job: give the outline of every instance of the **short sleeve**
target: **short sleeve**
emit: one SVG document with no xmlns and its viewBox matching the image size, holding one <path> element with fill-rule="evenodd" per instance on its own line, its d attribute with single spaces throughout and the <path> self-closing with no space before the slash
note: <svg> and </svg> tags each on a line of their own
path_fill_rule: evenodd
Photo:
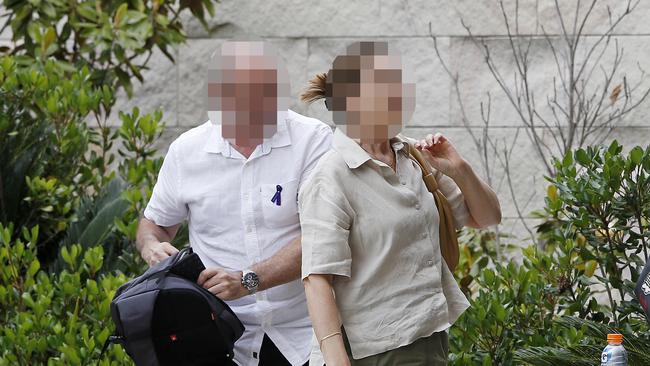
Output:
<svg viewBox="0 0 650 366">
<path fill-rule="evenodd" d="M 322 180 L 315 178 L 309 180 L 301 189 L 299 193 L 299 207 L 302 236 L 302 279 L 312 274 L 329 274 L 350 277 L 351 273 L 351 252 L 349 244 L 349 231 L 352 220 L 351 209 L 343 193 L 335 184 L 325 184 Z"/>
<path fill-rule="evenodd" d="M 308 145 L 308 149 L 305 154 L 305 159 L 303 164 L 303 168 L 299 184 L 299 187 L 303 185 L 309 178 L 314 168 L 323 154 L 330 150 L 331 146 L 333 133 L 330 127 L 321 123 L 321 125 L 311 140 Z"/>
<path fill-rule="evenodd" d="M 470 216 L 468 208 L 465 201 L 463 193 L 453 179 L 437 171 L 436 178 L 438 183 L 439 189 L 447 199 L 451 208 L 456 228 L 460 229 L 468 223 Z"/>
<path fill-rule="evenodd" d="M 187 206 L 182 202 L 180 192 L 181 178 L 176 149 L 176 145 L 172 143 L 165 157 L 150 199 L 144 211 L 144 217 L 152 221 L 159 226 L 167 227 L 175 225 L 181 222 L 186 218 L 188 213 Z"/>
</svg>

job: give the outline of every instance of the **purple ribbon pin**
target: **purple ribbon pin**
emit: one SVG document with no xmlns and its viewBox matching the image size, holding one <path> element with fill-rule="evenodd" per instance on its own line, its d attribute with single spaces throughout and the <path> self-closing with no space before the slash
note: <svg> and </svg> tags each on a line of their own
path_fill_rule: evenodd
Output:
<svg viewBox="0 0 650 366">
<path fill-rule="evenodd" d="M 271 202 L 275 203 L 278 206 L 282 205 L 281 204 L 281 194 L 282 188 L 280 185 L 276 185 L 276 191 L 274 195 L 271 200 Z"/>
</svg>

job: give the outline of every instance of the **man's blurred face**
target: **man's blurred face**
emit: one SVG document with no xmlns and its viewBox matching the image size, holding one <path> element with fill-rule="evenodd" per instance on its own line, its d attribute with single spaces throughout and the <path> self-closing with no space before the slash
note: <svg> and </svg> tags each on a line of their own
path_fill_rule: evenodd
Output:
<svg viewBox="0 0 650 366">
<path fill-rule="evenodd" d="M 278 111 L 283 109 L 289 96 L 289 91 L 287 77 L 277 70 L 278 61 L 275 55 L 250 55 L 251 51 L 250 47 L 269 47 L 259 42 L 238 42 L 226 44 L 222 50 L 229 53 L 220 55 L 215 60 L 216 65 L 212 64 L 208 73 L 208 112 L 213 123 L 220 123 L 222 127 L 222 137 L 239 146 L 255 146 L 261 143 L 263 139 L 271 137 L 277 130 Z M 213 120 L 213 116 L 217 116 L 218 121 Z"/>
</svg>

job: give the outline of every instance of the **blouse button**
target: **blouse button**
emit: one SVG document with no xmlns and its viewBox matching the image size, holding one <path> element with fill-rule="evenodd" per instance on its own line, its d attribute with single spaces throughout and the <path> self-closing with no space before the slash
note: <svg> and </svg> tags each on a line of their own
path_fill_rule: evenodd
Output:
<svg viewBox="0 0 650 366">
<path fill-rule="evenodd" d="M 420 209 L 420 204 L 418 203 L 415 204 L 415 209 L 418 210 Z"/>
<path fill-rule="evenodd" d="M 431 266 L 433 265 L 433 261 L 432 260 L 428 260 L 427 263 L 430 267 Z"/>
</svg>

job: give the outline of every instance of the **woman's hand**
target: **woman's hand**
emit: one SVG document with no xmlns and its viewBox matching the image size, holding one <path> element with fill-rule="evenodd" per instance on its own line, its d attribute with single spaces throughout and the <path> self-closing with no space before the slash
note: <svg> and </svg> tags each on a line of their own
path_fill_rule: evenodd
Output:
<svg viewBox="0 0 650 366">
<path fill-rule="evenodd" d="M 419 149 L 433 167 L 453 179 L 463 194 L 465 202 L 469 210 L 470 216 L 466 225 L 475 228 L 483 228 L 501 223 L 501 209 L 497 196 L 487 183 L 477 176 L 470 164 L 461 157 L 450 141 L 439 133 L 434 135 L 428 134 L 425 139 L 416 143 L 415 147 Z"/>
<path fill-rule="evenodd" d="M 350 366 L 351 364 L 347 355 L 344 351 L 342 354 L 340 354 L 332 356 L 327 355 L 329 356 L 324 357 L 325 361 L 325 365 L 330 366 Z"/>
<path fill-rule="evenodd" d="M 415 147 L 419 149 L 432 167 L 453 179 L 455 178 L 466 163 L 466 162 L 457 151 L 451 142 L 440 133 L 436 133 L 435 135 L 429 134 L 423 139 L 415 143 Z"/>
</svg>

